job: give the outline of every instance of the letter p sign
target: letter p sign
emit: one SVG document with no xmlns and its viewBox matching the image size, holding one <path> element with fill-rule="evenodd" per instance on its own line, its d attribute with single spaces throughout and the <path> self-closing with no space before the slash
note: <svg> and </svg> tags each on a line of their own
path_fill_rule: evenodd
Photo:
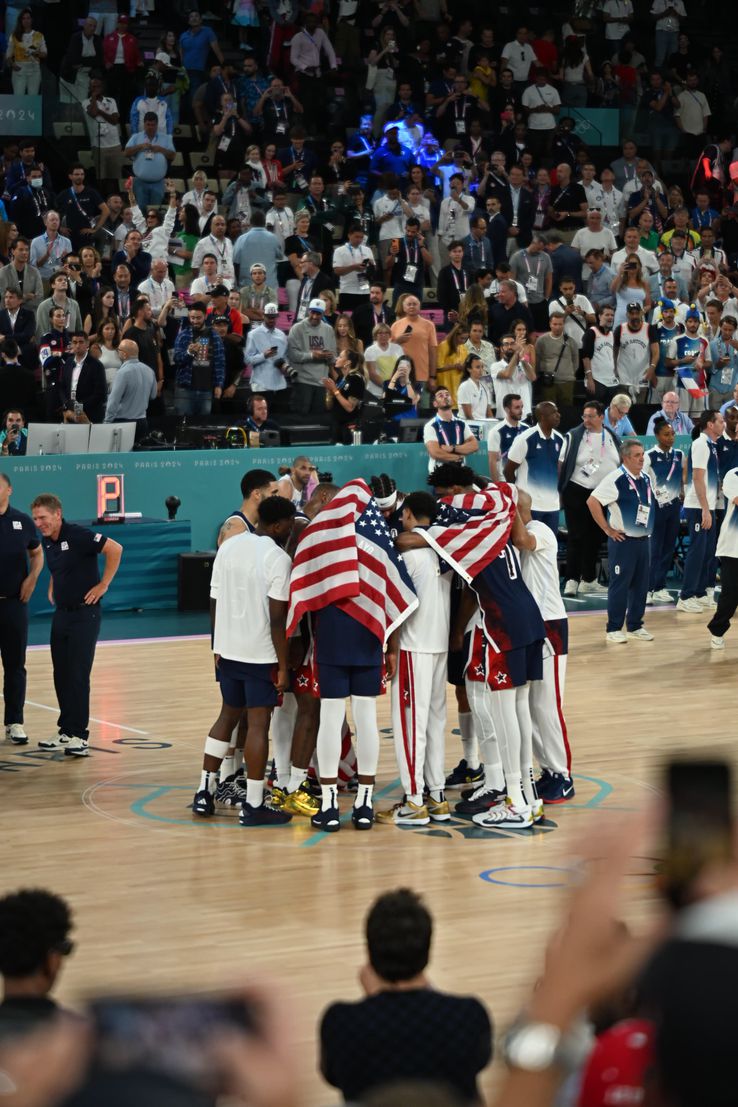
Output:
<svg viewBox="0 0 738 1107">
<path fill-rule="evenodd" d="M 107 514 L 124 514 L 124 475 L 114 475 L 106 474 L 97 476 L 97 517 L 101 518 Z"/>
</svg>

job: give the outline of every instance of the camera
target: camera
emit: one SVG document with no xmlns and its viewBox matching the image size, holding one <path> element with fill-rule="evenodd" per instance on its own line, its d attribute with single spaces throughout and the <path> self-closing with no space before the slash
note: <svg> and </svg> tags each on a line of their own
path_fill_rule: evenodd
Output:
<svg viewBox="0 0 738 1107">
<path fill-rule="evenodd" d="M 278 358 L 274 360 L 274 364 L 277 369 L 282 370 L 286 364 L 284 358 Z"/>
<path fill-rule="evenodd" d="M 373 259 L 368 258 L 364 258 L 366 259 L 363 259 L 362 264 L 363 265 L 366 270 L 374 264 Z"/>
</svg>

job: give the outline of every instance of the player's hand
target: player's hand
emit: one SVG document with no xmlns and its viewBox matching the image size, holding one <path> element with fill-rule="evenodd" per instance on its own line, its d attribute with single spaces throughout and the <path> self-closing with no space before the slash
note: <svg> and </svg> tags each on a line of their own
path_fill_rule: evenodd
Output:
<svg viewBox="0 0 738 1107">
<path fill-rule="evenodd" d="M 391 680 L 394 678 L 397 668 L 397 656 L 396 652 L 388 650 L 385 655 L 385 671 L 387 680 Z"/>
<path fill-rule="evenodd" d="M 25 577 L 21 585 L 20 590 L 19 597 L 22 603 L 27 603 L 30 599 L 35 587 L 36 580 L 30 576 Z"/>
<path fill-rule="evenodd" d="M 279 669 L 274 683 L 275 688 L 278 692 L 283 693 L 289 690 L 289 671 L 286 669 Z"/>
<path fill-rule="evenodd" d="M 710 511 L 703 508 L 701 515 L 701 524 L 702 530 L 707 531 L 711 529 L 713 524 L 712 515 Z"/>
<path fill-rule="evenodd" d="M 606 532 L 609 538 L 615 541 L 620 542 L 624 541 L 626 537 L 625 532 L 616 529 L 609 526 Z"/>
<path fill-rule="evenodd" d="M 108 585 L 101 581 L 87 592 L 85 596 L 85 604 L 90 605 L 96 604 L 108 590 Z"/>
<path fill-rule="evenodd" d="M 449 652 L 460 652 L 463 648 L 464 635 L 462 630 L 453 630 L 450 635 L 449 642 Z"/>
</svg>

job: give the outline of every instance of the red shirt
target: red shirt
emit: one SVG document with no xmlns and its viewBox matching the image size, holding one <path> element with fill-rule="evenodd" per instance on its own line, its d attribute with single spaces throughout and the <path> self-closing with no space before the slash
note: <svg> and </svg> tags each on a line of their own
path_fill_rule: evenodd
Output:
<svg viewBox="0 0 738 1107">
<path fill-rule="evenodd" d="M 556 44 L 544 39 L 537 39 L 532 44 L 533 49 L 538 59 L 539 63 L 547 68 L 550 75 L 555 74 L 558 68 L 558 50 Z"/>
<path fill-rule="evenodd" d="M 243 337 L 243 323 L 241 313 L 235 309 L 226 309 L 231 321 L 232 332 L 240 337 Z M 207 310 L 207 315 L 209 316 L 213 314 L 213 307 L 209 306 Z"/>
</svg>

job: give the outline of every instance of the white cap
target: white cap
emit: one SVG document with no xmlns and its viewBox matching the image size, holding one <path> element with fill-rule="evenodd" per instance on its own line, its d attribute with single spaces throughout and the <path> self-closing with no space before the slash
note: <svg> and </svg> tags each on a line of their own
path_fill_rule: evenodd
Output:
<svg viewBox="0 0 738 1107">
<path fill-rule="evenodd" d="M 309 303 L 308 311 L 316 311 L 325 314 L 325 303 L 322 299 L 318 298 L 313 298 Z"/>
<path fill-rule="evenodd" d="M 279 309 L 277 303 L 270 302 L 265 305 L 263 311 L 264 315 L 275 315 L 279 314 Z"/>
</svg>

